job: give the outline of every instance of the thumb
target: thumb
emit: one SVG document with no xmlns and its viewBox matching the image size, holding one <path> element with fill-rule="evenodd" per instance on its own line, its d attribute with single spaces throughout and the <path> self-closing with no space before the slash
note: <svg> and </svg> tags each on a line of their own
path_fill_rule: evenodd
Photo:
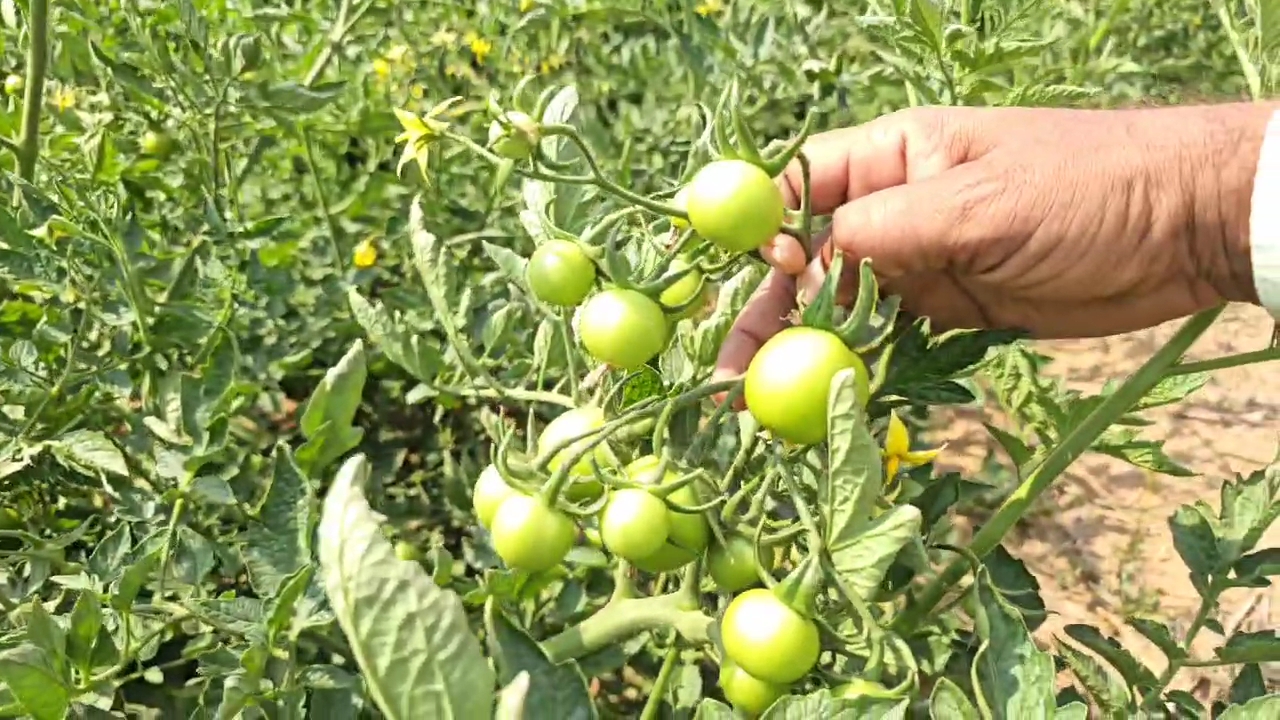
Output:
<svg viewBox="0 0 1280 720">
<path fill-rule="evenodd" d="M 831 243 L 824 250 L 824 260 L 830 260 L 830 252 L 837 250 L 856 262 L 868 257 L 878 275 L 890 278 L 912 274 L 947 270 L 973 252 L 983 236 L 1014 219 L 1001 209 L 999 175 L 986 172 L 983 161 L 974 161 L 922 180 L 885 188 L 852 200 L 836 209 L 832 216 Z"/>
</svg>

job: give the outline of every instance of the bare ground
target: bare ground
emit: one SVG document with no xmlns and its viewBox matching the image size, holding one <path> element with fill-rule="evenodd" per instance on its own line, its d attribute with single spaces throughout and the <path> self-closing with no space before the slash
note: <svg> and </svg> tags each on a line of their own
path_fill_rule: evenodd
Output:
<svg viewBox="0 0 1280 720">
<path fill-rule="evenodd" d="M 1126 616 L 1139 614 L 1167 621 L 1180 633 L 1196 614 L 1200 601 L 1172 544 L 1167 519 L 1179 506 L 1202 499 L 1217 508 L 1221 479 L 1261 468 L 1275 456 L 1280 435 L 1280 364 L 1272 363 L 1217 371 L 1207 385 L 1181 403 L 1146 414 L 1155 423 L 1143 436 L 1166 439 L 1167 455 L 1201 475 L 1180 479 L 1146 472 L 1105 456 L 1083 456 L 1046 494 L 1042 510 L 1033 514 L 1007 547 L 1036 574 L 1050 617 L 1036 634 L 1042 641 L 1053 642 L 1067 623 L 1090 623 L 1116 638 L 1157 673 L 1164 668 L 1163 654 L 1123 622 Z M 1082 391 L 1096 390 L 1107 380 L 1122 379 L 1152 355 L 1180 325 L 1176 322 L 1147 331 L 1097 340 L 1041 342 L 1040 349 L 1055 359 L 1048 372 Z M 955 412 L 941 423 L 935 435 L 950 444 L 938 463 L 941 470 L 957 469 L 978 477 L 994 458 L 1007 467 L 1007 460 L 979 423 L 998 419 L 996 410 Z M 1232 306 L 1190 352 L 1189 359 L 1204 359 L 1265 348 L 1272 332 L 1271 319 L 1259 308 Z M 1230 593 L 1219 619 L 1225 628 L 1270 629 L 1280 625 L 1280 591 L 1273 588 Z M 1192 669 L 1181 672 L 1174 684 L 1203 698 L 1223 692 L 1233 673 L 1216 669 Z M 1222 638 L 1205 630 L 1194 645 L 1194 655 L 1208 658 Z M 1263 540 L 1262 547 L 1280 546 L 1279 522 Z"/>
</svg>

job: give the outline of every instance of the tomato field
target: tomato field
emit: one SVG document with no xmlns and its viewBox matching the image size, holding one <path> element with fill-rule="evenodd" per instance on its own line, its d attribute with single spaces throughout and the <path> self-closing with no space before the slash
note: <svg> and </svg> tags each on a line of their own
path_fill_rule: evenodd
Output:
<svg viewBox="0 0 1280 720">
<path fill-rule="evenodd" d="M 1094 393 L 1070 389 L 1046 373 L 1041 347 L 1012 331 L 937 331 L 879 291 L 873 265 L 860 262 L 852 298 L 830 280 L 762 350 L 742 378 L 713 378 L 716 356 L 732 323 L 767 271 L 756 250 L 780 231 L 808 242 L 824 228 L 805 191 L 791 208 L 774 178 L 797 163 L 807 184 L 807 136 L 925 105 L 1123 106 L 1269 97 L 1276 83 L 1280 6 L 1265 0 L 892 0 L 838 3 L 749 0 L 598 0 L 215 2 L 204 0 L 0 0 L 5 79 L 0 270 L 0 717 L 373 719 L 672 718 L 1280 718 L 1275 628 L 1243 630 L 1225 616 L 1223 595 L 1280 576 L 1280 550 L 1264 538 L 1280 511 L 1280 463 L 1216 479 L 1222 490 L 1157 520 L 1197 596 L 1186 623 L 1136 611 L 1122 622 L 1159 652 L 1138 656 L 1101 623 L 1072 622 L 1047 641 L 1035 632 L 1052 612 L 1012 533 L 1081 457 L 1106 456 L 1172 483 L 1192 473 L 1164 448 L 1149 413 L 1184 402 L 1222 370 L 1280 359 L 1275 343 L 1198 361 L 1186 355 L 1224 311 L 1196 314 Z M 942 468 L 951 449 L 933 438 L 947 412 L 993 406 L 1012 422 L 986 425 L 1008 484 Z M 1179 676 L 1209 667 L 1230 675 L 1209 697 L 1182 688 Z"/>
</svg>

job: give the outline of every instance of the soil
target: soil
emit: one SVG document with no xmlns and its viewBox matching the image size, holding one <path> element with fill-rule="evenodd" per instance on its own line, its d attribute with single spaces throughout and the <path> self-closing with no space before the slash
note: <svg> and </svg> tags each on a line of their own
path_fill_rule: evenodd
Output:
<svg viewBox="0 0 1280 720">
<path fill-rule="evenodd" d="M 1280 430 L 1280 365 L 1273 363 L 1219 370 L 1205 386 L 1178 405 L 1150 411 L 1144 416 L 1155 422 L 1143 437 L 1166 440 L 1166 454 L 1200 475 L 1186 478 L 1157 475 L 1107 457 L 1089 454 L 1082 458 L 1043 496 L 1037 509 L 1006 546 L 1037 576 L 1050 617 L 1035 635 L 1046 644 L 1056 642 L 1065 624 L 1088 623 L 1113 636 L 1158 674 L 1165 666 L 1163 654 L 1123 622 L 1126 616 L 1139 614 L 1169 622 L 1179 637 L 1198 611 L 1199 598 L 1169 537 L 1168 518 L 1180 505 L 1202 500 L 1217 508 L 1221 480 L 1260 469 L 1276 456 Z M 1047 372 L 1081 391 L 1095 391 L 1107 380 L 1121 380 L 1153 354 L 1181 324 L 1177 321 L 1147 331 L 1101 339 L 1039 342 L 1037 348 L 1054 359 Z M 1008 468 L 1008 461 L 980 423 L 1000 421 L 998 408 L 952 412 L 933 435 L 949 444 L 938 462 L 939 470 L 956 469 L 980 480 L 990 476 L 993 460 Z M 1266 348 L 1274 326 L 1264 310 L 1232 305 L 1188 355 L 1195 360 Z M 1280 592 L 1273 588 L 1237 590 L 1227 596 L 1219 620 L 1227 630 L 1265 630 L 1280 626 Z M 1234 674 L 1232 670 L 1198 668 L 1181 671 L 1173 686 L 1192 691 L 1203 700 L 1222 694 Z M 1209 657 L 1222 638 L 1206 629 L 1193 646 L 1194 657 Z M 1280 547 L 1280 523 L 1273 525 L 1260 547 Z M 1280 681 L 1280 674 L 1266 673 L 1271 682 Z"/>
</svg>

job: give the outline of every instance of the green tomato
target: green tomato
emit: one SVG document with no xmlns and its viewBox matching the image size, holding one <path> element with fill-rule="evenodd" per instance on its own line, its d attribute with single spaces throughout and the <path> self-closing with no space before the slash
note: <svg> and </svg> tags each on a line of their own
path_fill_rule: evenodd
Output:
<svg viewBox="0 0 1280 720">
<path fill-rule="evenodd" d="M 532 295 L 541 302 L 560 307 L 571 307 L 580 304 L 593 286 L 596 276 L 596 267 L 581 247 L 568 240 L 553 239 L 537 247 L 526 265 L 526 279 Z"/>
<path fill-rule="evenodd" d="M 22 527 L 24 523 L 21 514 L 15 509 L 11 507 L 4 507 L 0 512 L 0 529 L 7 530 L 14 530 Z"/>
<path fill-rule="evenodd" d="M 658 551 L 666 542 L 670 528 L 667 507 L 663 500 L 642 488 L 623 488 L 612 493 L 600 517 L 601 536 L 605 546 L 609 551 L 626 560 L 642 559 Z"/>
<path fill-rule="evenodd" d="M 784 220 L 784 200 L 781 190 L 763 169 L 747 161 L 736 159 L 722 159 L 709 163 L 698 171 L 688 186 L 687 207 L 692 226 L 703 238 L 729 252 L 742 253 L 756 250 L 779 233 Z"/>
<path fill-rule="evenodd" d="M 689 186 L 686 185 L 678 190 L 673 196 L 670 204 L 677 208 L 688 212 L 687 205 L 689 190 Z M 671 216 L 670 220 L 673 226 L 677 229 L 682 230 L 689 227 L 689 223 L 686 219 L 675 216 Z"/>
<path fill-rule="evenodd" d="M 565 411 L 546 425 L 535 444 L 539 458 L 561 444 L 603 426 L 606 421 L 603 409 L 589 405 Z M 593 452 L 585 454 L 569 471 L 572 482 L 565 490 L 565 497 L 571 501 L 594 500 L 602 494 L 603 486 L 595 476 L 591 461 L 593 454 L 597 464 L 604 468 L 615 466 L 619 463 L 606 443 L 597 444 Z M 547 468 L 554 473 L 566 462 L 592 442 L 594 435 L 572 443 L 553 457 Z"/>
<path fill-rule="evenodd" d="M 666 317 L 659 304 L 638 291 L 611 287 L 591 297 L 579 309 L 578 334 L 585 348 L 594 358 L 611 366 L 627 371 L 637 370 L 662 351 L 666 346 L 669 336 Z"/>
<path fill-rule="evenodd" d="M 647 557 L 632 561 L 635 566 L 648 572 L 668 572 L 688 564 L 707 547 L 710 540 L 710 528 L 704 515 L 700 513 L 682 513 L 668 508 L 669 532 L 667 542 L 660 550 Z M 631 481 L 643 485 L 667 485 L 679 479 L 679 474 L 669 467 L 660 478 L 657 472 L 660 460 L 657 456 L 649 455 L 638 458 L 627 466 L 626 473 Z M 703 504 L 692 485 L 686 485 L 667 495 L 667 499 L 680 506 L 691 507 Z"/>
<path fill-rule="evenodd" d="M 660 294 L 659 301 L 663 306 L 674 308 L 691 301 L 698 295 L 705 297 L 706 288 L 703 282 L 703 273 L 699 270 L 695 269 L 670 286 Z M 695 302 L 681 312 L 673 314 L 676 320 L 682 320 L 697 313 L 700 308 L 700 304 Z M 678 272 L 692 265 L 682 258 L 674 258 L 670 264 L 669 272 Z"/>
<path fill-rule="evenodd" d="M 744 400 L 753 417 L 764 427 L 783 440 L 802 445 L 818 443 L 827 437 L 827 405 L 831 381 L 841 369 L 854 368 L 856 392 L 864 407 L 870 395 L 867 369 L 862 360 L 833 333 L 812 327 L 795 326 L 784 329 L 768 340 L 752 359 L 744 378 Z"/>
<path fill-rule="evenodd" d="M 880 683 L 860 678 L 855 678 L 849 682 L 832 689 L 832 695 L 837 698 L 848 699 L 857 699 L 862 697 L 879 698 L 892 698 L 898 696 Z"/>
<path fill-rule="evenodd" d="M 487 529 L 491 528 L 493 518 L 502 502 L 516 492 L 500 475 L 495 465 L 489 464 L 481 473 L 474 486 L 472 499 L 474 511 L 481 525 Z"/>
<path fill-rule="evenodd" d="M 758 561 L 756 548 L 752 540 L 741 535 L 734 534 L 727 536 L 723 545 L 718 543 L 711 546 L 707 555 L 708 571 L 716 585 L 722 592 L 733 593 L 758 584 L 759 578 L 757 568 L 763 565 L 766 572 L 772 570 L 772 552 L 765 550 L 763 563 Z"/>
<path fill-rule="evenodd" d="M 725 654 L 749 674 L 765 681 L 782 684 L 794 683 L 804 677 L 816 664 L 820 654 L 820 639 L 817 625 L 790 607 L 767 588 L 755 588 L 736 596 L 726 609 L 719 626 Z"/>
<path fill-rule="evenodd" d="M 419 550 L 411 543 L 402 540 L 395 544 L 395 553 L 398 559 L 405 561 L 416 561 L 420 560 L 422 556 Z"/>
<path fill-rule="evenodd" d="M 172 149 L 173 143 L 172 139 L 167 133 L 148 130 L 142 137 L 140 141 L 140 147 L 143 153 L 150 156 L 161 158 L 168 156 Z"/>
<path fill-rule="evenodd" d="M 726 698 L 734 708 L 751 717 L 761 715 L 781 697 L 787 693 L 789 688 L 786 684 L 773 683 L 754 677 L 730 660 L 726 659 L 721 666 L 719 677 L 719 684 Z"/>
<path fill-rule="evenodd" d="M 25 80 L 23 76 L 15 74 L 9 74 L 5 80 L 4 87 L 6 95 L 14 96 L 19 94 L 25 89 Z"/>
<path fill-rule="evenodd" d="M 533 573 L 548 570 L 561 563 L 573 545 L 577 535 L 577 528 L 569 515 L 547 505 L 541 498 L 513 492 L 499 507 L 493 519 L 492 540 L 495 551 L 509 568 Z"/>
<path fill-rule="evenodd" d="M 507 111 L 504 117 L 510 127 L 504 127 L 500 121 L 495 119 L 491 124 L 489 130 L 489 145 L 495 154 L 501 157 L 514 160 L 522 160 L 531 156 L 540 138 L 540 130 L 538 125 L 529 114 L 517 111 Z"/>
</svg>

